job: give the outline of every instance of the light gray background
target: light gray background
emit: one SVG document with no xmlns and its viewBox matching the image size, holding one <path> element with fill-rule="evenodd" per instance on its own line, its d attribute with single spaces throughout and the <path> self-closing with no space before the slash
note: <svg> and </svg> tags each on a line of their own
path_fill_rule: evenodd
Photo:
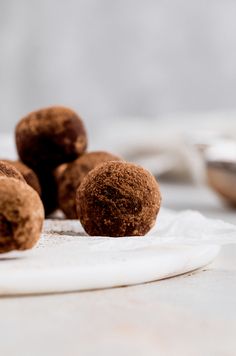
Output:
<svg viewBox="0 0 236 356">
<path fill-rule="evenodd" d="M 123 116 L 133 116 L 156 117 L 170 113 L 212 110 L 233 110 L 236 106 L 236 0 L 115 0 L 69 0 L 65 1 L 49 0 L 0 0 L 0 132 L 11 130 L 20 117 L 30 111 L 40 107 L 55 104 L 62 104 L 70 106 L 81 113 L 90 129 L 97 126 Z"/>
</svg>

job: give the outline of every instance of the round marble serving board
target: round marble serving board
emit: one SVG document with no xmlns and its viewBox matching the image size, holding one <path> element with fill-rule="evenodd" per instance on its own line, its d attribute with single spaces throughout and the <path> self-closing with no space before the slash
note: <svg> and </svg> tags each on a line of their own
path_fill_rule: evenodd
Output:
<svg viewBox="0 0 236 356">
<path fill-rule="evenodd" d="M 30 251 L 22 252 L 13 252 L 0 255 L 0 295 L 38 294 L 88 290 L 124 286 L 154 281 L 182 274 L 205 266 L 215 258 L 219 251 L 219 246 L 212 244 L 191 245 L 185 244 L 164 243 L 155 233 L 142 237 L 109 238 L 105 237 L 89 237 L 85 235 L 79 221 L 59 221 L 51 220 L 46 221 L 43 234 L 37 247 Z"/>
</svg>

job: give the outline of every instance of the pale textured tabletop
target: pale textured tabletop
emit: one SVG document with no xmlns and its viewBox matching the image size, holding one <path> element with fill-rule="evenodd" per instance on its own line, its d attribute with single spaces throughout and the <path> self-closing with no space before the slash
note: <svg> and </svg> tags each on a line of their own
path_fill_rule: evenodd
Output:
<svg viewBox="0 0 236 356">
<path fill-rule="evenodd" d="M 236 344 L 235 340 L 236 322 L 236 243 L 223 246 L 220 255 L 212 264 L 201 271 L 153 283 L 130 287 L 88 292 L 53 295 L 11 298 L 0 298 L 1 355 L 7 356 L 16 355 L 32 356 L 63 355 L 173 355 L 227 356 L 236 354 Z M 197 189 L 182 186 L 162 185 L 165 206 L 174 209 L 181 210 L 189 207 L 189 200 L 191 196 L 191 208 L 200 209 L 208 216 L 222 218 L 232 223 L 236 223 L 235 212 L 227 211 L 209 191 L 201 188 Z"/>
</svg>

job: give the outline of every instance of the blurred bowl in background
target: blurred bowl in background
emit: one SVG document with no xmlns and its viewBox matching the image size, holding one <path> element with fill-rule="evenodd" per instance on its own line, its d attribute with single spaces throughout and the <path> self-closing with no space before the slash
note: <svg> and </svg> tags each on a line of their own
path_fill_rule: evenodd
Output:
<svg viewBox="0 0 236 356">
<path fill-rule="evenodd" d="M 226 140 L 228 141 L 222 141 L 215 145 L 211 147 L 207 150 L 205 155 L 206 159 L 206 164 L 207 178 L 209 186 L 219 194 L 227 203 L 236 208 L 236 141 Z"/>
</svg>

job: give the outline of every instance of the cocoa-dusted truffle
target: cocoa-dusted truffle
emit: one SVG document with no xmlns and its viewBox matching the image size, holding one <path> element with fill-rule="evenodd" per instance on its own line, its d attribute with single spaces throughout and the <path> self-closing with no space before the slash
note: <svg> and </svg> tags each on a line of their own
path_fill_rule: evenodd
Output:
<svg viewBox="0 0 236 356">
<path fill-rule="evenodd" d="M 1 177 L 0 180 L 0 253 L 8 252 L 12 250 L 24 250 L 32 248 L 39 239 L 43 224 L 44 216 L 44 211 L 42 203 L 38 194 L 27 184 L 14 178 Z"/>
<path fill-rule="evenodd" d="M 103 162 L 110 161 L 114 161 L 121 160 L 120 158 L 110 153 L 101 151 L 94 152 L 86 153 L 85 154 L 73 162 L 66 165 L 59 166 L 55 172 L 57 180 L 58 190 L 58 201 L 60 209 L 63 211 L 67 218 L 72 219 L 77 219 L 75 196 L 76 194 L 76 190 L 81 183 L 85 176 L 94 168 L 99 164 Z"/>
<path fill-rule="evenodd" d="M 158 184 L 153 176 L 147 171 L 141 167 L 127 162 L 111 162 L 104 163 L 96 167 L 85 177 L 77 191 L 76 198 L 78 213 L 81 222 L 85 230 L 89 235 L 96 236 L 111 236 L 116 237 L 121 236 L 141 236 L 146 234 L 153 226 L 160 208 L 161 200 L 161 196 Z"/>
<path fill-rule="evenodd" d="M 8 163 L 4 161 L 0 161 L 0 177 L 5 177 L 14 178 L 23 182 L 26 183 L 24 178 L 20 172 L 14 167 Z"/>
<path fill-rule="evenodd" d="M 19 156 L 22 162 L 32 168 L 44 167 L 48 169 L 52 169 L 65 162 L 69 162 L 74 160 L 84 152 L 87 146 L 87 137 L 84 125 L 81 119 L 75 112 L 70 109 L 62 107 L 50 107 L 33 112 L 29 114 L 20 121 L 16 127 L 16 143 Z"/>
<path fill-rule="evenodd" d="M 3 161 L 5 162 L 16 168 L 22 175 L 24 178 L 27 184 L 29 184 L 32 188 L 36 190 L 39 195 L 41 195 L 41 189 L 40 185 L 39 180 L 35 172 L 30 168 L 23 163 L 19 161 L 5 160 Z"/>
</svg>

